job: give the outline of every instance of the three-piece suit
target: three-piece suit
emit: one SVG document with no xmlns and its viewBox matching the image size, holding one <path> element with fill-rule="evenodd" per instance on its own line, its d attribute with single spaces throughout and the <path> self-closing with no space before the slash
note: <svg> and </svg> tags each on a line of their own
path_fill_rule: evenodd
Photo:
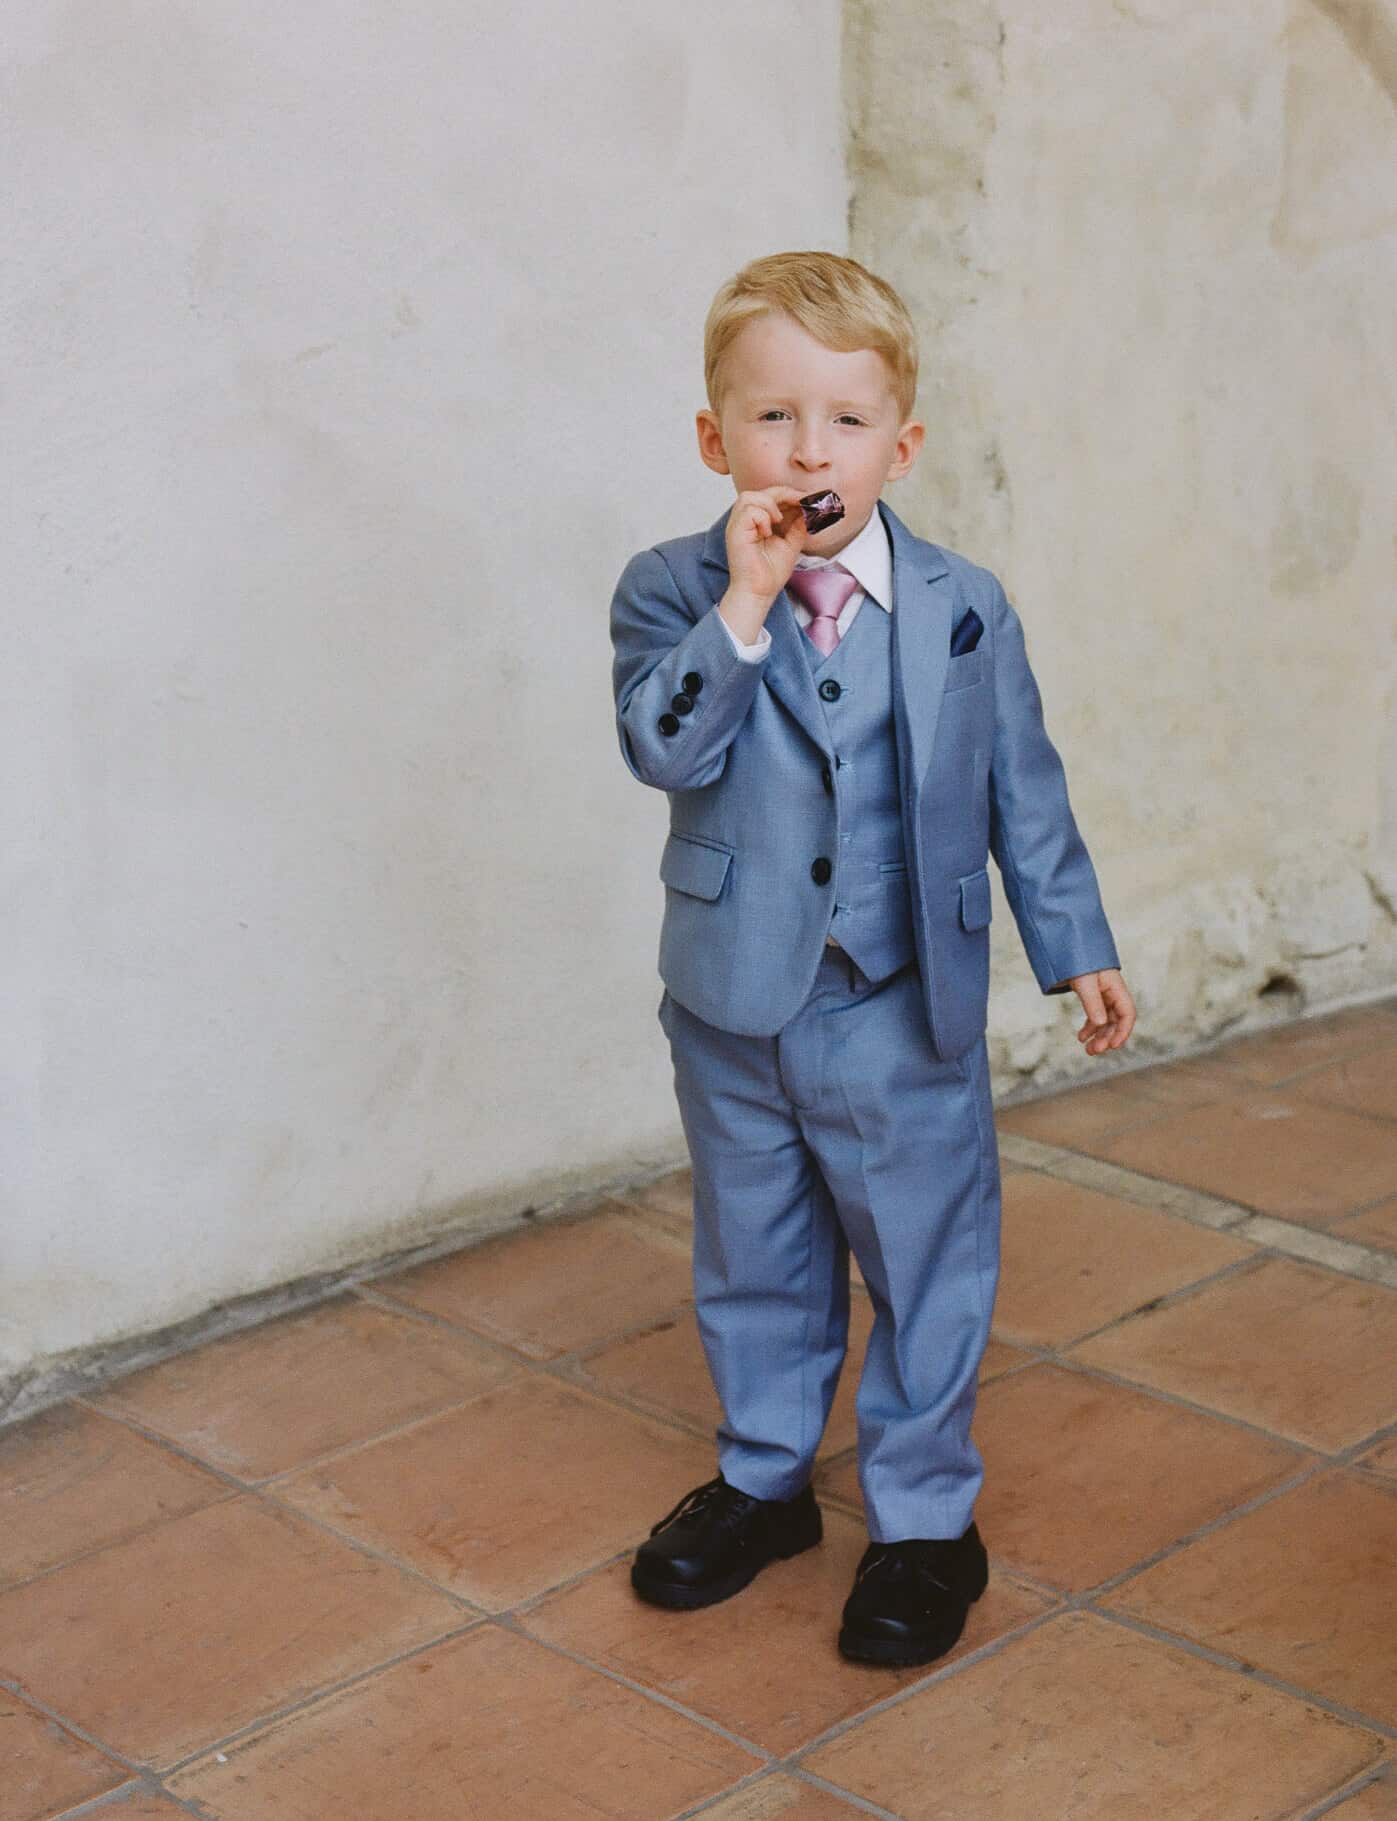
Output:
<svg viewBox="0 0 1397 1821">
<path fill-rule="evenodd" d="M 693 1270 L 697 1321 L 724 1415 L 716 1437 L 723 1477 L 757 1498 L 790 1499 L 808 1482 L 846 1354 L 852 1248 L 875 1312 L 857 1395 L 859 1476 L 871 1540 L 960 1536 L 970 1522 L 984 1467 L 969 1430 L 999 1275 L 1000 1184 L 986 1045 L 992 853 L 1034 975 L 1043 993 L 1068 992 L 1071 976 L 1120 965 L 1014 610 L 993 573 L 912 533 L 882 500 L 875 510 L 889 540 L 891 601 L 863 605 L 828 656 L 803 633 L 787 590 L 774 601 L 756 662 L 716 609 L 727 587 L 726 512 L 705 531 L 659 543 L 628 560 L 611 600 L 614 698 L 621 753 L 636 778 L 669 794 L 670 831 L 661 856 L 660 1021 L 667 1037 L 694 1180 Z"/>
</svg>

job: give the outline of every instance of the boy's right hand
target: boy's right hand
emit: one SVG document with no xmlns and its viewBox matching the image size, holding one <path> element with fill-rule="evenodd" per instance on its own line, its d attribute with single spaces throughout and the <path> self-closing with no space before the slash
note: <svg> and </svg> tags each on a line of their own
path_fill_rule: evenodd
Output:
<svg viewBox="0 0 1397 1821">
<path fill-rule="evenodd" d="M 802 496 L 795 487 L 777 485 L 766 489 L 739 493 L 726 526 L 726 546 L 730 580 L 728 591 L 764 619 L 776 597 L 786 585 L 807 538 L 804 515 L 798 503 Z"/>
</svg>

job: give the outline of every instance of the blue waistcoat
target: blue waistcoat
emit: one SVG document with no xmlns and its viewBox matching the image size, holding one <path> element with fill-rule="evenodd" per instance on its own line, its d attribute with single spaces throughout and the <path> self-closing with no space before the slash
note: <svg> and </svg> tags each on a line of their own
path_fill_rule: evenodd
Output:
<svg viewBox="0 0 1397 1821">
<path fill-rule="evenodd" d="M 833 885 L 835 905 L 828 931 L 872 981 L 880 981 L 916 957 L 903 831 L 897 750 L 892 707 L 892 618 L 878 603 L 866 598 L 848 632 L 826 657 L 802 631 L 801 638 L 824 712 L 836 761 L 832 772 L 840 834 Z"/>
</svg>

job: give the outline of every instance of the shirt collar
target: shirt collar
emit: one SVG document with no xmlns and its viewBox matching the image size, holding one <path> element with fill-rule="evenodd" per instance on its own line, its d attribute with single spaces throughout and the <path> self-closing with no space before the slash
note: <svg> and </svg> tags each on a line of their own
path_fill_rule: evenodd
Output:
<svg viewBox="0 0 1397 1821">
<path fill-rule="evenodd" d="M 832 558 L 804 554 L 797 559 L 796 568 L 822 567 L 832 562 L 840 564 L 854 576 L 866 594 L 891 614 L 892 608 L 892 551 L 886 528 L 875 503 L 868 520 L 852 541 Z"/>
</svg>

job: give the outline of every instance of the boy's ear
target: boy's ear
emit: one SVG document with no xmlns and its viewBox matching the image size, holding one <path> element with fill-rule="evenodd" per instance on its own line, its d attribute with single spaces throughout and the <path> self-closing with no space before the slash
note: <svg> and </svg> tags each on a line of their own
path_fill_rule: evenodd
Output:
<svg viewBox="0 0 1397 1821">
<path fill-rule="evenodd" d="M 901 478 L 914 466 L 923 446 L 925 435 L 925 423 L 912 418 L 902 425 L 887 476 L 889 480 Z"/>
<path fill-rule="evenodd" d="M 700 457 L 712 471 L 725 475 L 730 474 L 730 466 L 724 449 L 720 426 L 716 415 L 711 409 L 703 408 L 696 415 L 696 427 Z"/>
</svg>

